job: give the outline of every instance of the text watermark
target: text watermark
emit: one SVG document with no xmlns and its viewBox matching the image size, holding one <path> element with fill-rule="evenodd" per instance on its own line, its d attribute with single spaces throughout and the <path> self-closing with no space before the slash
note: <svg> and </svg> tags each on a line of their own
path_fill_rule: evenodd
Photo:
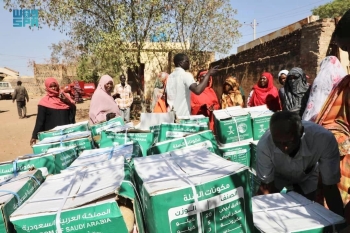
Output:
<svg viewBox="0 0 350 233">
<path fill-rule="evenodd" d="M 32 27 L 38 27 L 38 10 L 34 9 L 21 9 L 19 10 L 13 10 L 13 27 L 25 27 L 28 25 Z"/>
</svg>

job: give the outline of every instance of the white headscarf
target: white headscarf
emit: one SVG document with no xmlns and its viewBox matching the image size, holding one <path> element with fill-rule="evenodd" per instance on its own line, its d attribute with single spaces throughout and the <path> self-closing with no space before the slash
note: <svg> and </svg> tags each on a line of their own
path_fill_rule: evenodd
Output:
<svg viewBox="0 0 350 233">
<path fill-rule="evenodd" d="M 302 118 L 304 120 L 314 121 L 329 95 L 333 88 L 337 86 L 337 85 L 347 74 L 338 59 L 334 56 L 329 56 L 322 60 L 320 66 L 320 70 L 318 74 L 313 83 L 312 87 L 305 111 Z"/>
<path fill-rule="evenodd" d="M 285 74 L 287 76 L 289 72 L 288 70 L 281 70 L 278 74 L 278 78 L 283 74 Z"/>
</svg>

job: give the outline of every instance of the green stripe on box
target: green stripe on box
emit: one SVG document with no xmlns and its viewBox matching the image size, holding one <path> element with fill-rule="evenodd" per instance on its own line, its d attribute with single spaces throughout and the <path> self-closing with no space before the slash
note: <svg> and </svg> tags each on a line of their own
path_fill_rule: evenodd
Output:
<svg viewBox="0 0 350 233">
<path fill-rule="evenodd" d="M 196 133 L 207 130 L 209 129 L 208 125 L 185 124 L 166 123 L 162 123 L 160 126 L 158 138 L 158 142 L 161 142 L 167 140 L 183 137 L 187 135 Z"/>
<path fill-rule="evenodd" d="M 222 157 L 233 162 L 237 162 L 249 167 L 251 162 L 251 160 L 250 143 L 241 144 L 237 143 L 233 143 L 223 146 L 219 146 L 219 150 Z"/>
<path fill-rule="evenodd" d="M 94 232 L 99 232 L 110 233 L 115 232 L 117 228 L 120 233 L 128 233 L 122 216 L 119 208 L 114 200 L 110 199 L 109 201 L 98 202 L 90 205 L 68 210 L 61 211 L 60 225 L 64 233 L 65 232 L 77 232 L 81 233 Z M 56 212 L 46 213 L 35 216 L 23 216 L 20 220 L 19 218 L 11 219 L 16 229 L 17 233 L 34 233 L 49 232 L 56 233 Z"/>
<path fill-rule="evenodd" d="M 124 132 L 118 132 L 104 131 L 101 133 L 100 148 L 110 147 L 112 146 L 123 145 L 127 142 L 133 141 L 137 141 L 141 148 L 143 157 L 144 156 L 146 156 L 148 148 L 150 148 L 153 143 L 154 139 L 153 137 L 154 137 L 152 132 L 141 132 L 137 133 L 129 132 L 128 131 L 126 135 Z"/>
<path fill-rule="evenodd" d="M 204 131 L 181 138 L 169 140 L 157 143 L 152 147 L 148 150 L 148 155 L 159 154 L 168 152 L 183 148 L 187 146 L 200 145 L 207 147 L 210 151 L 216 154 L 219 154 L 217 143 L 211 130 L 206 130 L 208 131 Z"/>
<path fill-rule="evenodd" d="M 104 131 L 103 129 L 105 126 L 114 124 L 117 125 L 123 125 L 125 124 L 123 119 L 121 118 L 123 117 L 116 117 L 112 119 L 111 120 L 100 123 L 93 125 L 90 126 L 90 129 L 93 137 L 101 134 L 102 131 Z"/>
<path fill-rule="evenodd" d="M 79 132 L 88 131 L 88 124 L 83 124 L 85 125 L 78 125 L 67 128 L 62 130 L 52 131 L 39 132 L 38 134 L 38 138 L 39 140 L 43 140 L 45 138 L 56 136 L 64 135 L 75 132 Z"/>
<path fill-rule="evenodd" d="M 93 148 L 91 139 L 90 137 L 88 138 L 81 138 L 73 140 L 65 141 L 61 142 L 63 143 L 58 142 L 47 144 L 37 144 L 32 147 L 33 149 L 33 153 L 35 154 L 46 153 L 48 149 L 53 148 L 66 147 L 75 146 L 78 154 L 84 150 L 91 149 Z"/>
</svg>

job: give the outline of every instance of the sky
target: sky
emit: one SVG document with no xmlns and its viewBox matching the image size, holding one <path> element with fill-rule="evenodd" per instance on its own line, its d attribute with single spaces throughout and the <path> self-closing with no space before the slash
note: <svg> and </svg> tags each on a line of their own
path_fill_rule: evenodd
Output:
<svg viewBox="0 0 350 233">
<path fill-rule="evenodd" d="M 242 36 L 237 43 L 233 47 L 228 54 L 221 54 L 216 56 L 217 59 L 236 53 L 237 47 L 247 43 L 253 40 L 253 30 L 252 25 L 254 18 L 257 22 L 256 31 L 256 39 L 307 17 L 311 15 L 311 10 L 316 7 L 332 0 L 238 0 L 230 0 L 232 6 L 237 11 L 236 19 L 243 25 L 239 29 Z M 12 13 L 4 9 L 4 3 L 0 0 L 0 67 L 6 67 L 18 71 L 20 76 L 33 76 L 33 68 L 28 65 L 29 61 L 33 60 L 37 63 L 44 63 L 50 56 L 51 52 L 49 46 L 53 43 L 57 43 L 62 40 L 69 38 L 66 35 L 47 27 L 39 30 L 37 29 L 31 30 L 27 27 L 13 27 L 13 18 Z"/>
</svg>

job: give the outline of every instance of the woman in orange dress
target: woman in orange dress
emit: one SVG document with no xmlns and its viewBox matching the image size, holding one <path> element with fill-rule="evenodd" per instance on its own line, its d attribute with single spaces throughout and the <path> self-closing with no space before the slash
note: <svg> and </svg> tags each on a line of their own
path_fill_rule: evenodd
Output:
<svg viewBox="0 0 350 233">
<path fill-rule="evenodd" d="M 217 110 L 221 107 L 220 106 L 218 99 L 215 92 L 212 88 L 212 78 L 210 75 L 210 81 L 209 79 L 208 85 L 200 95 L 197 95 L 192 92 L 191 93 L 191 115 L 203 115 L 207 117 L 209 117 L 209 125 L 211 130 L 214 130 L 214 121 L 213 110 Z M 197 79 L 199 83 L 203 81 L 204 77 L 207 73 L 209 71 L 203 70 L 205 71 L 200 71 L 198 75 L 197 74 Z"/>
<path fill-rule="evenodd" d="M 166 100 L 166 95 L 165 91 L 166 89 L 166 85 L 169 74 L 165 72 L 160 72 L 158 75 L 159 82 L 163 84 L 162 87 L 163 88 L 156 88 L 154 89 L 153 102 L 154 102 L 153 113 L 164 113 L 168 112 L 168 106 Z"/>
</svg>

